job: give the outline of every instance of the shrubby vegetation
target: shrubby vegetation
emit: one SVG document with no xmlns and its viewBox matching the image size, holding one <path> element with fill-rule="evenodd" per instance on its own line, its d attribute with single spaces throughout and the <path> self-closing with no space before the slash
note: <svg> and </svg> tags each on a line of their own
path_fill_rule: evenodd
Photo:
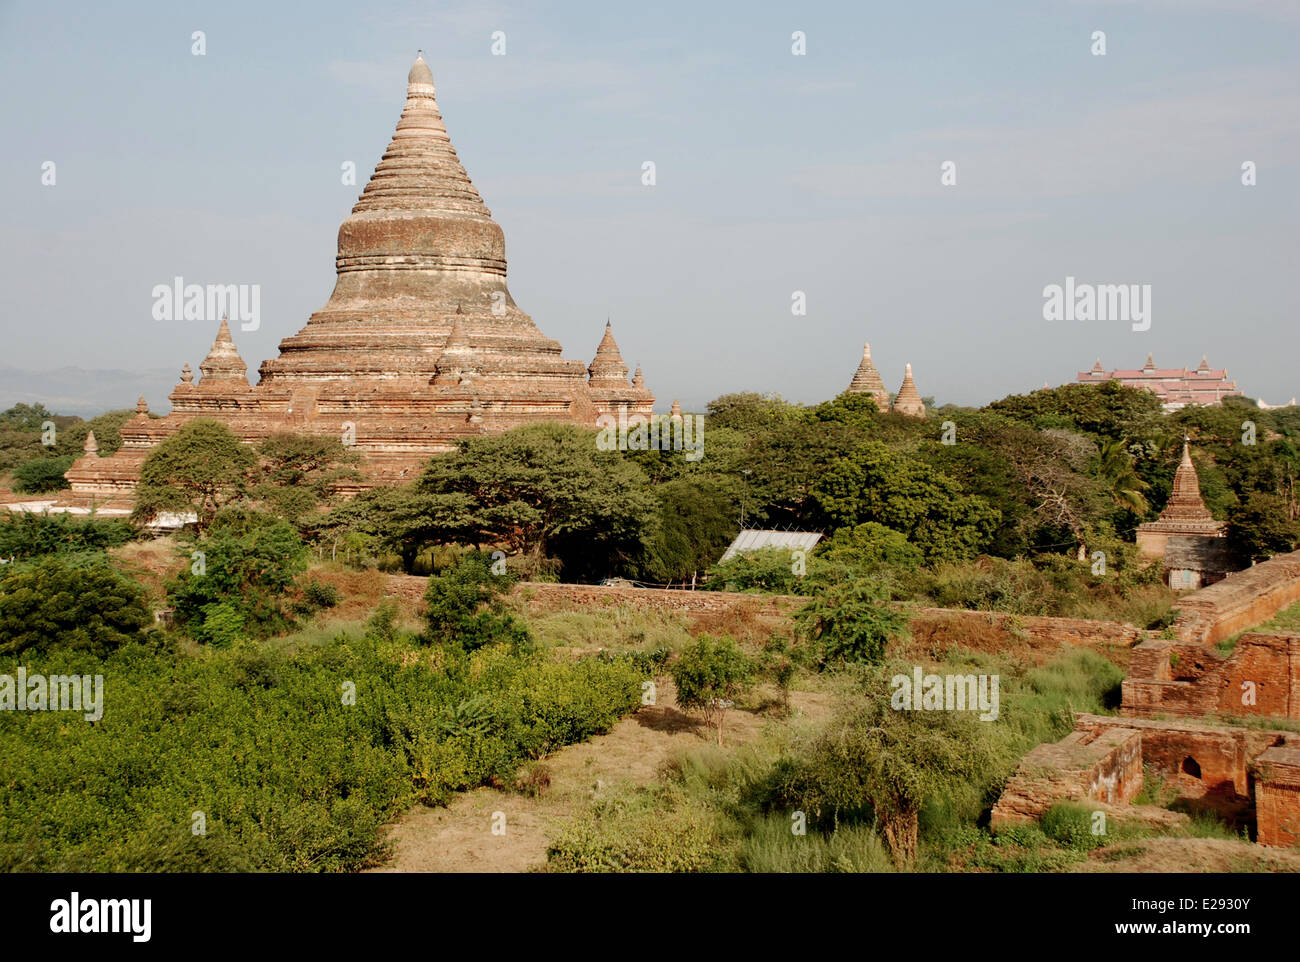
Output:
<svg viewBox="0 0 1300 962">
<path fill-rule="evenodd" d="M 143 589 L 104 560 L 93 556 L 48 554 L 30 563 L 6 565 L 0 574 L 0 656 L 29 655 L 42 651 L 67 649 L 105 655 L 126 644 L 142 640 L 142 631 L 154 621 L 146 604 Z"/>
<path fill-rule="evenodd" d="M 714 639 L 705 636 L 685 648 L 671 667 L 679 705 L 685 709 L 701 712 L 707 724 L 715 728 L 718 746 L 722 746 L 724 722 L 727 710 L 752 684 L 755 666 L 730 638 Z"/>
<path fill-rule="evenodd" d="M 50 871 L 227 870 L 286 871 L 352 871 L 382 857 L 381 826 L 413 802 L 442 803 L 454 792 L 509 776 L 520 762 L 605 730 L 638 702 L 641 676 L 625 664 L 559 663 L 496 645 L 436 662 L 408 656 L 417 650 L 406 637 L 391 642 L 350 632 L 323 646 L 286 654 L 241 646 L 200 657 L 151 651 L 130 644 L 99 660 L 86 655 L 42 655 L 24 660 L 30 672 L 101 672 L 105 677 L 105 717 L 94 725 L 53 712 L 5 713 L 0 725 L 0 870 Z M 193 812 L 206 815 L 207 838 L 190 837 Z"/>
<path fill-rule="evenodd" d="M 0 517 L 0 559 L 28 560 L 48 554 L 62 554 L 96 551 L 122 545 L 136 537 L 136 530 L 125 520 L 96 518 L 80 519 L 67 513 L 51 514 L 28 512 L 8 512 Z"/>
<path fill-rule="evenodd" d="M 296 578 L 307 569 L 307 553 L 293 528 L 287 522 L 253 512 L 229 509 L 216 515 L 205 534 L 182 545 L 182 557 L 187 564 L 167 586 L 168 599 L 174 609 L 177 625 L 197 641 L 223 646 L 245 638 L 264 638 L 288 629 L 293 623 L 292 613 L 286 608 L 286 596 L 294 589 Z"/>
</svg>

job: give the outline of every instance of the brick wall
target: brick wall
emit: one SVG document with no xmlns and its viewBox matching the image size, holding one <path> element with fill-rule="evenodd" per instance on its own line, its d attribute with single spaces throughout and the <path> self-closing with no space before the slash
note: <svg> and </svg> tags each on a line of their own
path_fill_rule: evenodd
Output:
<svg viewBox="0 0 1300 962">
<path fill-rule="evenodd" d="M 1141 790 L 1143 782 L 1142 738 L 1140 733 L 1132 728 L 1113 727 L 1105 730 L 1079 728 L 1058 742 L 1039 745 L 1025 756 L 992 810 L 991 823 L 995 829 L 1003 825 L 1040 818 L 1055 802 L 1067 800 L 1123 804 L 1130 802 Z"/>
<path fill-rule="evenodd" d="M 1257 838 L 1261 844 L 1289 847 L 1300 841 L 1300 749 L 1284 745 L 1271 747 L 1258 757 L 1259 776 L 1256 782 L 1256 804 Z"/>
<path fill-rule="evenodd" d="M 1057 743 L 1040 745 L 1025 756 L 992 811 L 993 826 L 1040 817 L 1054 802 L 1066 800 L 1129 803 L 1140 789 L 1145 768 L 1176 786 L 1179 795 L 1245 824 L 1257 819 L 1261 844 L 1288 844 L 1289 831 L 1300 837 L 1300 790 L 1300 757 L 1295 735 L 1280 731 L 1215 725 L 1183 720 L 1124 718 L 1078 714 L 1074 731 Z"/>
<path fill-rule="evenodd" d="M 1231 575 L 1215 584 L 1182 597 L 1176 605 L 1178 614 L 1173 626 L 1176 635 L 1181 640 L 1210 645 L 1269 620 L 1279 611 L 1300 600 L 1300 551 L 1275 557 Z"/>
<path fill-rule="evenodd" d="M 808 601 L 806 597 L 687 590 L 524 582 L 516 590 L 535 614 L 586 608 L 627 606 L 647 610 L 693 614 L 713 614 L 744 610 L 751 613 L 786 618 Z M 914 630 L 923 630 L 940 641 L 948 634 L 958 641 L 966 631 L 995 632 L 1010 638 L 1024 636 L 1041 641 L 1085 645 L 1108 644 L 1131 646 L 1145 635 L 1131 624 L 1055 617 L 1013 616 L 1004 613 L 905 606 L 897 607 L 908 614 Z M 391 574 L 387 593 L 417 601 L 422 598 L 427 578 Z"/>
<path fill-rule="evenodd" d="M 1300 718 L 1300 635 L 1244 634 L 1231 654 L 1223 657 L 1214 649 L 1198 643 L 1158 640 L 1145 641 L 1132 650 L 1127 678 L 1123 682 L 1122 713 L 1130 717 L 1227 715 Z"/>
</svg>

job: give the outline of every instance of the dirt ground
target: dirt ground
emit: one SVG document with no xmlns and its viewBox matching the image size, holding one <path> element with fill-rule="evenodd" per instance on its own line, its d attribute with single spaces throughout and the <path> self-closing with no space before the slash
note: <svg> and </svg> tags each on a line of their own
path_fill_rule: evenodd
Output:
<svg viewBox="0 0 1300 962">
<path fill-rule="evenodd" d="M 657 706 L 640 708 L 635 714 L 620 721 L 608 734 L 565 748 L 541 761 L 550 774 L 550 785 L 537 797 L 483 787 L 457 796 L 446 808 L 415 807 L 390 827 L 389 839 L 395 852 L 390 862 L 372 871 L 393 872 L 526 872 L 544 864 L 549 843 L 602 792 L 625 780 L 643 784 L 654 780 L 674 751 L 706 745 L 714 733 L 678 709 L 671 679 L 658 679 Z M 774 719 L 762 713 L 734 710 L 728 713 L 723 732 L 728 748 L 757 738 Z M 793 719 L 817 720 L 829 715 L 834 697 L 826 693 L 791 692 Z M 505 814 L 505 834 L 492 835 L 493 816 L 497 811 Z"/>
<path fill-rule="evenodd" d="M 1075 871 L 1088 873 L 1125 872 L 1162 873 L 1300 872 L 1300 851 L 1261 847 L 1250 842 L 1220 839 L 1167 837 L 1124 842 L 1102 848 L 1090 854 L 1089 861 L 1078 866 Z"/>
</svg>

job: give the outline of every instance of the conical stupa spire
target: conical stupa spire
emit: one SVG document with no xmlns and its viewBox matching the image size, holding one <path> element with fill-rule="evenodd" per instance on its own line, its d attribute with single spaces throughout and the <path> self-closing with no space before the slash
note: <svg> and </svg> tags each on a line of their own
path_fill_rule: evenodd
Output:
<svg viewBox="0 0 1300 962">
<path fill-rule="evenodd" d="M 670 419 L 676 419 L 680 420 L 682 418 L 682 414 L 679 402 L 676 398 L 672 403 L 670 414 Z"/>
<path fill-rule="evenodd" d="M 228 318 L 223 317 L 216 338 L 208 355 L 200 365 L 201 379 L 200 383 L 238 381 L 247 386 L 246 372 L 247 368 L 236 348 L 228 324 Z"/>
<path fill-rule="evenodd" d="M 98 444 L 92 429 L 88 432 L 83 445 L 83 451 L 85 455 L 97 455 L 98 451 Z"/>
<path fill-rule="evenodd" d="M 905 368 L 905 375 L 893 405 L 893 412 L 908 416 L 925 417 L 925 407 L 913 380 L 912 366 L 908 363 Z"/>
<path fill-rule="evenodd" d="M 872 362 L 869 343 L 865 343 L 861 362 L 847 390 L 850 393 L 866 393 L 871 395 L 882 410 L 888 407 L 888 392 L 878 371 Z"/>
<path fill-rule="evenodd" d="M 1175 473 L 1170 499 L 1159 517 L 1161 521 L 1193 522 L 1198 521 L 1212 521 L 1212 516 L 1204 503 L 1199 486 L 1199 478 L 1190 454 L 1190 438 L 1185 435 L 1181 461 Z"/>
<path fill-rule="evenodd" d="M 405 104 L 392 139 L 353 210 L 354 215 L 369 211 L 413 210 L 447 212 L 489 221 L 492 216 L 471 181 L 450 140 L 437 103 L 432 72 L 420 53 L 410 69 Z M 451 238 L 439 238 L 443 245 Z"/>
<path fill-rule="evenodd" d="M 595 357 L 588 368 L 590 383 L 593 387 L 614 386 L 626 387 L 628 383 L 628 367 L 622 358 L 617 344 L 612 334 L 612 327 L 608 319 L 606 328 L 597 350 Z"/>
</svg>

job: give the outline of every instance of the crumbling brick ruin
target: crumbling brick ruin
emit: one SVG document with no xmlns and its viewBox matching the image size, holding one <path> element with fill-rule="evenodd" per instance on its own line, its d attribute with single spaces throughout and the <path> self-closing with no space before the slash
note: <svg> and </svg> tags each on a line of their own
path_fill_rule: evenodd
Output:
<svg viewBox="0 0 1300 962">
<path fill-rule="evenodd" d="M 1254 825 L 1259 844 L 1288 846 L 1300 833 L 1300 734 L 1274 730 L 1081 714 L 1076 717 L 1076 730 L 1059 742 L 1039 746 L 1026 755 L 992 811 L 992 827 L 1036 819 L 1058 801 L 1096 802 L 1105 807 L 1129 803 L 1142 791 L 1146 770 L 1174 785 L 1187 810 L 1214 810 L 1235 824 Z"/>
<path fill-rule="evenodd" d="M 1146 771 L 1154 773 L 1176 789 L 1181 808 L 1213 810 L 1232 824 L 1254 827 L 1256 840 L 1263 845 L 1290 846 L 1300 839 L 1300 733 L 1232 724 L 1245 717 L 1300 719 L 1300 634 L 1253 632 L 1242 635 L 1228 655 L 1218 652 L 1211 644 L 1266 620 L 1300 598 L 1300 556 L 1298 552 L 1271 559 L 1181 599 L 1174 627 L 1179 640 L 1145 639 L 1132 648 L 1119 717 L 1077 714 L 1075 730 L 1059 742 L 1037 746 L 1025 756 L 992 811 L 993 827 L 1038 818 L 1055 802 L 1070 800 L 1105 806 L 1126 805 L 1141 791 Z"/>
<path fill-rule="evenodd" d="M 1178 639 L 1212 645 L 1268 620 L 1278 612 L 1300 600 L 1300 551 L 1280 555 L 1233 574 L 1221 581 L 1178 599 L 1178 613 L 1173 625 L 1174 632 Z"/>
</svg>

